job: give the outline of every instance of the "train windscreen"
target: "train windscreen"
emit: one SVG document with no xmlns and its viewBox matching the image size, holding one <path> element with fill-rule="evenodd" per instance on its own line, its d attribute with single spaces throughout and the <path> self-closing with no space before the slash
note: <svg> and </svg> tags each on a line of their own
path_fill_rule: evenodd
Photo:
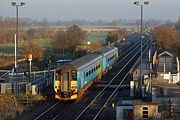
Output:
<svg viewBox="0 0 180 120">
<path fill-rule="evenodd" d="M 73 80 L 77 80 L 77 77 L 76 72 L 77 71 L 73 70 L 71 71 L 72 79 Z"/>
</svg>

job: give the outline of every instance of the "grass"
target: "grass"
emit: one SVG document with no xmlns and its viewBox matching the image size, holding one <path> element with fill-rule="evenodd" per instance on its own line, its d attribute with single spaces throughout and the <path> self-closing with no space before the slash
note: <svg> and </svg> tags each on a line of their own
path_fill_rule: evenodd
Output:
<svg viewBox="0 0 180 120">
<path fill-rule="evenodd" d="M 104 33 L 87 33 L 86 36 L 85 41 L 84 39 L 85 42 L 90 41 L 91 42 L 95 42 L 99 41 L 100 42 L 104 42 L 106 38 L 106 35 L 108 34 Z"/>
<path fill-rule="evenodd" d="M 40 39 L 38 40 L 33 41 L 36 43 L 34 44 L 36 44 L 43 48 L 51 48 L 52 47 L 51 44 L 51 40 L 44 39 Z"/>
<path fill-rule="evenodd" d="M 43 96 L 39 95 L 23 94 L 19 94 L 18 96 L 10 95 L 0 95 L 0 120 L 11 120 L 16 118 L 17 117 L 18 117 L 24 112 L 28 110 L 39 102 L 45 100 Z"/>
<path fill-rule="evenodd" d="M 0 67 L 4 67 L 2 68 L 7 69 L 14 64 L 14 43 L 10 43 L 12 44 L 0 44 L 0 62 L 4 64 L 0 64 Z M 96 47 L 104 42 L 106 37 L 106 33 L 88 33 L 90 34 L 86 34 L 86 37 L 84 41 L 83 40 L 83 44 L 87 44 L 87 41 L 90 41 L 91 43 L 90 47 L 92 48 L 90 49 L 96 48 Z M 48 39 L 38 39 L 33 41 L 36 45 L 38 45 L 46 51 L 46 50 L 51 51 L 52 49 L 51 41 L 52 43 L 52 41 Z M 18 49 L 19 47 L 19 50 L 22 45 L 23 44 L 28 44 L 28 42 L 26 41 L 24 42 L 19 42 L 19 44 Z M 71 53 L 69 54 L 67 54 L 67 52 L 64 53 L 68 55 L 65 55 L 67 59 L 67 57 L 73 58 L 72 57 Z"/>
<path fill-rule="evenodd" d="M 87 33 L 84 42 L 85 44 L 87 41 L 94 42 L 98 42 L 96 41 L 104 42 L 106 37 L 106 33 Z M 0 53 L 5 53 L 9 54 L 14 53 L 14 43 L 9 43 L 7 44 L 0 44 Z M 51 48 L 52 48 L 51 44 L 51 40 L 45 39 L 37 39 L 39 40 L 34 40 L 35 44 L 39 45 L 41 47 L 46 49 Z M 23 43 L 19 43 L 19 47 L 21 47 L 21 44 Z M 25 42 L 26 44 L 28 43 L 26 42 Z"/>
<path fill-rule="evenodd" d="M 9 54 L 14 53 L 14 43 L 9 43 L 7 44 L 0 44 L 0 53 L 5 53 Z M 35 44 L 36 44 L 43 48 L 49 48 L 50 47 L 51 49 L 51 45 L 50 40 L 42 39 L 38 39 L 40 40 L 34 40 Z M 21 44 L 23 43 L 19 43 L 19 47 L 21 47 Z M 28 44 L 26 41 L 25 44 Z"/>
<path fill-rule="evenodd" d="M 6 54 L 14 53 L 14 44 L 12 43 L 8 43 L 10 44 L 0 44 L 0 53 L 8 53 Z"/>
</svg>

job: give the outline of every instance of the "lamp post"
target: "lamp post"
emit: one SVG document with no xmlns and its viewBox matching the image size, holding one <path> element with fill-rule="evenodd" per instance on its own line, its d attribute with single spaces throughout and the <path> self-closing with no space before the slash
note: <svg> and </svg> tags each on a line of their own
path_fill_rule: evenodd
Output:
<svg viewBox="0 0 180 120">
<path fill-rule="evenodd" d="M 148 2 L 144 2 L 144 4 L 141 4 L 137 1 L 134 2 L 135 5 L 140 6 L 141 10 L 141 21 L 140 34 L 141 47 L 141 51 L 140 62 L 140 85 L 141 91 L 140 89 L 141 92 L 141 96 L 143 91 L 142 90 L 142 81 L 143 83 L 142 76 L 142 44 L 143 34 L 142 36 L 143 28 L 143 5 L 147 5 L 150 3 Z"/>
<path fill-rule="evenodd" d="M 18 75 L 18 7 L 21 6 L 25 5 L 25 3 L 23 2 L 18 3 L 16 2 L 11 2 L 13 7 L 14 5 L 16 8 L 16 29 L 15 42 L 15 67 L 16 75 Z M 16 93 L 18 93 L 17 82 L 18 78 L 17 77 L 16 84 Z"/>
<path fill-rule="evenodd" d="M 63 65 L 64 63 L 64 58 L 65 54 L 64 56 L 65 53 L 65 49 L 64 51 L 65 47 L 64 49 L 65 46 L 64 46 L 66 38 L 67 40 L 66 35 L 66 31 L 67 30 L 63 29 L 63 32 L 64 36 L 63 34 L 62 45 L 62 51 L 63 59 L 62 57 L 63 61 Z"/>
</svg>

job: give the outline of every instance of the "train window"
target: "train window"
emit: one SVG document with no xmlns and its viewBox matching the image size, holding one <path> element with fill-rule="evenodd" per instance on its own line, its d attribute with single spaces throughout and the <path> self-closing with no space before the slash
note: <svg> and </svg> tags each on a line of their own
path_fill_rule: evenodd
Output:
<svg viewBox="0 0 180 120">
<path fill-rule="evenodd" d="M 88 72 L 86 72 L 86 78 L 88 76 Z"/>
<path fill-rule="evenodd" d="M 92 67 L 91 72 L 92 74 L 94 71 Z"/>
<path fill-rule="evenodd" d="M 98 66 L 96 66 L 96 71 L 98 68 Z"/>
<path fill-rule="evenodd" d="M 113 60 L 111 59 L 115 58 L 116 55 L 111 56 L 109 59 L 108 57 L 108 61 Z"/>
<path fill-rule="evenodd" d="M 91 70 L 89 70 L 89 76 L 91 74 Z"/>
<path fill-rule="evenodd" d="M 98 68 L 100 68 L 100 64 L 99 63 Z"/>
<path fill-rule="evenodd" d="M 60 79 L 59 78 L 58 73 L 56 73 L 56 80 Z"/>
<path fill-rule="evenodd" d="M 61 79 L 61 71 L 59 70 L 57 71 L 56 72 L 56 79 L 59 80 Z"/>
<path fill-rule="evenodd" d="M 75 80 L 77 79 L 76 75 L 76 71 L 74 70 L 71 71 L 72 79 Z"/>
</svg>

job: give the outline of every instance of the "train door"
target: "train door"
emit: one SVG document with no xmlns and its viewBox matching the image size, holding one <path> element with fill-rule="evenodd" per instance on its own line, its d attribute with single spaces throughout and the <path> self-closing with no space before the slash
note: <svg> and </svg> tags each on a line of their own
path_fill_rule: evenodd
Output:
<svg viewBox="0 0 180 120">
<path fill-rule="evenodd" d="M 71 90 L 69 89 L 70 87 L 70 78 L 69 80 L 70 76 L 69 78 L 69 72 L 67 71 L 63 71 L 62 74 L 61 87 L 61 92 L 65 92 L 65 93 L 69 91 Z"/>
</svg>

